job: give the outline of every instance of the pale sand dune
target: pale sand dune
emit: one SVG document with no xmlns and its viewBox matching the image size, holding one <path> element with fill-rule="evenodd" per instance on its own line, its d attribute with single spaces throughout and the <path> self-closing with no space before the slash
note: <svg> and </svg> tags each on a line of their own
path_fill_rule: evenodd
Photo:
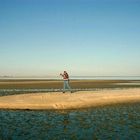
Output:
<svg viewBox="0 0 140 140">
<path fill-rule="evenodd" d="M 69 92 L 64 94 L 60 92 L 48 93 L 36 93 L 28 94 L 16 95 L 6 96 L 0 97 L 0 108 L 3 109 L 75 109 L 93 107 L 107 105 L 122 103 L 135 102 L 140 102 L 140 88 L 133 88 L 131 89 L 127 89 L 109 90 L 89 91 L 81 91 L 73 93 L 69 93 Z"/>
</svg>

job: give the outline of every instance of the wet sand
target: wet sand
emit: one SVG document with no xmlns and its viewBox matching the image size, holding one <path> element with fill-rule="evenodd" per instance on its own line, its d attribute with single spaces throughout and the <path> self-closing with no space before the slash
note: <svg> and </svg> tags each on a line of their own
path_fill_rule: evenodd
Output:
<svg viewBox="0 0 140 140">
<path fill-rule="evenodd" d="M 0 97 L 0 108 L 3 109 L 23 109 L 40 110 L 47 109 L 51 110 L 64 109 L 74 109 L 87 108 L 100 106 L 116 104 L 125 103 L 131 103 L 140 102 L 140 88 L 132 88 L 128 89 L 123 89 L 111 90 L 113 89 L 108 90 L 90 91 L 81 91 L 73 93 L 68 93 L 70 92 L 63 94 L 62 92 L 46 93 L 34 93 L 30 94 L 14 95 Z"/>
<path fill-rule="evenodd" d="M 51 88 L 56 89 L 54 88 L 59 88 L 59 89 L 63 87 L 63 80 L 14 80 L 10 79 L 12 80 L 0 80 L 0 89 L 21 89 L 25 88 L 25 89 L 29 88 L 32 89 Z M 130 87 L 140 87 L 140 84 L 134 84 L 136 83 L 140 83 L 140 80 L 70 80 L 70 84 L 73 89 L 78 88 L 113 88 Z M 133 84 L 128 84 L 130 83 L 135 83 Z M 124 83 L 126 84 L 123 84 Z"/>
</svg>

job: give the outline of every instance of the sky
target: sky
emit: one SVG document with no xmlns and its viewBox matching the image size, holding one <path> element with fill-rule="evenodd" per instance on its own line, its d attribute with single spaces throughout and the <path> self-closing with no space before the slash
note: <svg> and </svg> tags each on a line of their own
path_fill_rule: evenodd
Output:
<svg viewBox="0 0 140 140">
<path fill-rule="evenodd" d="M 0 76 L 56 76 L 64 70 L 68 71 L 70 75 L 77 76 L 140 76 L 140 0 L 11 0 L 0 0 Z"/>
</svg>

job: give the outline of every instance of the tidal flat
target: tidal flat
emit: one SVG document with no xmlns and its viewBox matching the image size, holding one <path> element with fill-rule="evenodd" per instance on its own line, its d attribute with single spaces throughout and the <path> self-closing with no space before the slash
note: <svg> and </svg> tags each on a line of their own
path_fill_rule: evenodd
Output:
<svg viewBox="0 0 140 140">
<path fill-rule="evenodd" d="M 36 93 L 40 92 L 44 93 L 49 92 L 62 92 L 63 86 L 63 80 L 46 80 L 38 79 L 40 80 L 22 79 L 0 79 L 0 96 L 11 95 L 19 94 Z M 90 79 L 92 80 L 70 80 L 70 84 L 73 91 L 93 91 L 105 89 L 114 89 L 133 88 L 140 88 L 140 80 L 102 80 L 94 80 Z"/>
<path fill-rule="evenodd" d="M 129 140 L 139 140 L 140 136 L 140 103 L 129 103 L 125 104 L 119 104 L 93 108 L 73 110 L 65 110 L 53 111 L 49 110 L 45 111 L 17 110 L 0 110 L 0 140 L 80 140 L 109 140 L 107 139 L 122 140 L 126 139 Z M 63 84 L 63 81 L 57 81 L 53 80 L 49 81 L 27 80 L 0 80 L 0 96 L 11 95 L 36 92 L 44 92 L 48 91 L 52 89 L 62 88 Z M 140 87 L 140 85 L 134 83 L 140 83 L 140 80 L 71 80 L 71 85 L 74 89 L 79 88 L 83 88 L 81 89 L 87 88 L 93 90 L 107 88 L 115 89 L 118 88 L 135 88 Z"/>
<path fill-rule="evenodd" d="M 22 79 L 4 79 L 0 79 L 0 89 L 62 89 L 63 87 L 63 80 L 45 80 L 39 79 L 41 80 Z M 73 89 L 77 89 L 79 88 L 83 89 L 88 88 L 119 88 L 140 87 L 140 80 L 91 80 L 76 80 L 70 79 L 70 84 Z"/>
</svg>

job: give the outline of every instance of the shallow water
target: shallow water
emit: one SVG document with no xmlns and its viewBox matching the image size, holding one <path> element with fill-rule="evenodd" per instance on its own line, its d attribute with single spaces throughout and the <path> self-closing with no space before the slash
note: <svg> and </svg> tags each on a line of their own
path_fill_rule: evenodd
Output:
<svg viewBox="0 0 140 140">
<path fill-rule="evenodd" d="M 61 92 L 64 90 L 62 89 L 0 89 L 0 96 L 15 95 L 23 94 L 36 93 L 47 93 L 45 94 L 49 93 L 53 93 L 52 94 L 56 92 Z M 106 89 L 104 88 L 86 88 L 84 89 L 72 89 L 73 92 L 82 91 L 96 91 Z M 114 88 L 114 90 L 117 89 L 119 88 Z M 112 90 L 113 90 L 113 88 L 109 88 Z"/>
<path fill-rule="evenodd" d="M 140 82 L 135 82 L 131 83 L 132 82 L 128 83 L 116 83 L 113 85 L 130 85 L 128 86 L 135 85 L 140 85 Z"/>
<path fill-rule="evenodd" d="M 0 138 L 4 140 L 10 140 L 8 139 L 15 140 L 56 140 L 80 140 L 78 139 L 85 140 L 91 140 L 95 139 L 104 140 L 113 139 L 124 140 L 122 139 L 133 140 L 131 139 L 138 140 L 140 137 L 140 103 L 136 103 L 134 104 L 129 104 L 109 106 L 104 107 L 100 107 L 92 109 L 77 110 L 65 111 L 22 111 L 16 110 L 18 111 L 8 110 L 0 110 Z"/>
</svg>

